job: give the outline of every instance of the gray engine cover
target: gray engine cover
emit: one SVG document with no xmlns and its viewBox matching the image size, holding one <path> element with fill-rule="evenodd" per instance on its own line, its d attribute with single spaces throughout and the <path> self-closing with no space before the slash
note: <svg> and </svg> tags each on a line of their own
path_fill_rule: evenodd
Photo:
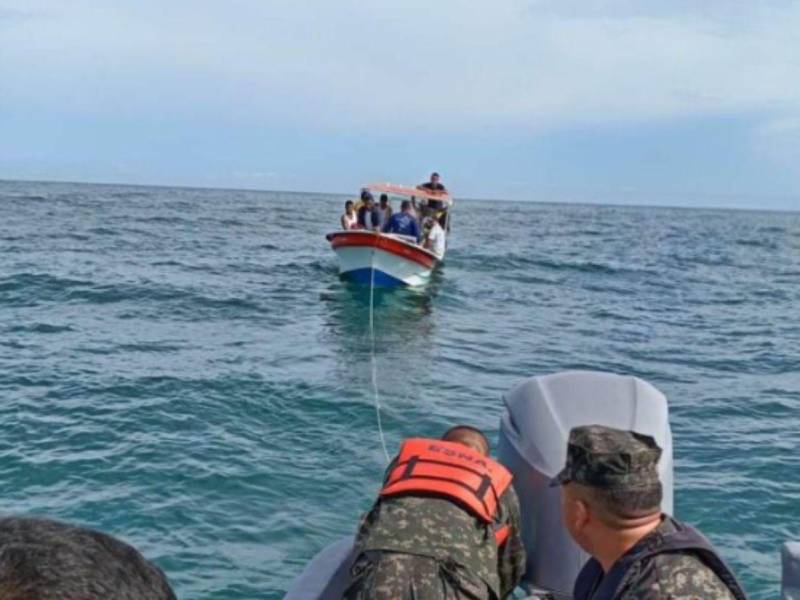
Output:
<svg viewBox="0 0 800 600">
<path fill-rule="evenodd" d="M 782 579 L 782 600 L 800 600 L 800 542 L 785 542 L 782 548 L 782 566 L 783 570 Z"/>
</svg>

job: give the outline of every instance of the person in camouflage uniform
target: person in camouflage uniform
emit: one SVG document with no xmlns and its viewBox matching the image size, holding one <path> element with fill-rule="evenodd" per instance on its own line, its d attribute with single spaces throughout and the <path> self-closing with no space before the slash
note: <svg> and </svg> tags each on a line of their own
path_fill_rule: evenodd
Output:
<svg viewBox="0 0 800 600">
<path fill-rule="evenodd" d="M 435 495 L 410 493 L 381 497 L 362 521 L 356 540 L 356 559 L 351 570 L 351 582 L 343 597 L 348 600 L 372 600 L 407 599 L 422 600 L 453 599 L 489 600 L 508 596 L 518 584 L 524 573 L 526 557 L 520 534 L 520 518 L 519 503 L 513 487 L 509 485 L 499 497 L 495 526 L 490 526 L 451 499 Z M 466 426 L 457 426 L 447 432 L 441 440 L 459 443 L 488 458 L 490 443 L 480 431 Z M 498 527 L 506 528 L 507 538 L 499 544 L 495 535 Z M 398 462 L 399 454 L 387 470 L 385 481 L 389 479 Z"/>
<path fill-rule="evenodd" d="M 689 526 L 661 513 L 662 488 L 656 468 L 662 451 L 651 436 L 596 425 L 575 428 L 570 432 L 566 465 L 550 485 L 562 485 L 562 513 L 566 528 L 578 544 L 592 556 L 578 576 L 573 593 L 575 600 L 746 600 L 745 594 L 735 577 L 704 536 Z"/>
</svg>

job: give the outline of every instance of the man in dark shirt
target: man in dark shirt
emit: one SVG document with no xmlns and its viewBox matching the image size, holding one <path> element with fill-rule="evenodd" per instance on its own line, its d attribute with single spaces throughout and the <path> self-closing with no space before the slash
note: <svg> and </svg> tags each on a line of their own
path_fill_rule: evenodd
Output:
<svg viewBox="0 0 800 600">
<path fill-rule="evenodd" d="M 372 194 L 368 191 L 364 190 L 361 195 L 362 206 L 358 210 L 358 224 L 361 228 L 374 231 L 380 230 L 380 225 L 381 221 L 378 207 L 375 204 Z"/>
<path fill-rule="evenodd" d="M 392 215 L 388 222 L 383 226 L 383 232 L 388 233 L 392 233 L 414 237 L 417 242 L 419 242 L 420 236 L 420 230 L 416 219 L 412 216 L 411 211 L 412 209 L 410 200 L 403 200 L 401 204 L 401 212 Z"/>
<path fill-rule="evenodd" d="M 434 192 L 440 192 L 445 193 L 447 192 L 446 188 L 440 181 L 440 176 L 437 172 L 433 172 L 430 177 L 429 181 L 419 185 L 418 188 Z"/>
<path fill-rule="evenodd" d="M 437 172 L 433 172 L 430 176 L 430 180 L 417 186 L 420 189 L 425 190 L 430 192 L 446 194 L 448 189 L 440 182 L 440 176 Z M 442 210 L 445 206 L 443 200 L 428 199 L 427 202 L 428 207 L 436 211 Z"/>
<path fill-rule="evenodd" d="M 381 194 L 378 208 L 379 212 L 379 225 L 381 229 L 387 224 L 393 213 L 392 208 L 389 202 L 388 194 Z"/>
</svg>

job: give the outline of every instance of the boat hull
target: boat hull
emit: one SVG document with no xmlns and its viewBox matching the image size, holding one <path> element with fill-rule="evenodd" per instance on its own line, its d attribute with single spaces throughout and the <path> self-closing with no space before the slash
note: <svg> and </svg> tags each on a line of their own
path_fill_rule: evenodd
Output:
<svg viewBox="0 0 800 600">
<path fill-rule="evenodd" d="M 346 231 L 329 234 L 327 237 L 339 259 L 340 274 L 358 283 L 384 287 L 407 286 L 420 286 L 428 282 L 433 269 L 439 261 L 436 255 L 413 244 L 389 235 L 365 231 Z"/>
</svg>

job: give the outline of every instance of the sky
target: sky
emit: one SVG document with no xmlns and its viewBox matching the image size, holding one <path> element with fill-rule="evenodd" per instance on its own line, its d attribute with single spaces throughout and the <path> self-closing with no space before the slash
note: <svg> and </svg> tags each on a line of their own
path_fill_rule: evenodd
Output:
<svg viewBox="0 0 800 600">
<path fill-rule="evenodd" d="M 800 210 L 800 1 L 776 0 L 503 0 L 493 3 L 470 0 L 356 0 L 96 1 L 0 0 L 0 179 L 33 179 L 337 192 L 349 192 L 368 181 L 421 182 L 436 169 L 456 197 L 783 209 Z"/>
</svg>

